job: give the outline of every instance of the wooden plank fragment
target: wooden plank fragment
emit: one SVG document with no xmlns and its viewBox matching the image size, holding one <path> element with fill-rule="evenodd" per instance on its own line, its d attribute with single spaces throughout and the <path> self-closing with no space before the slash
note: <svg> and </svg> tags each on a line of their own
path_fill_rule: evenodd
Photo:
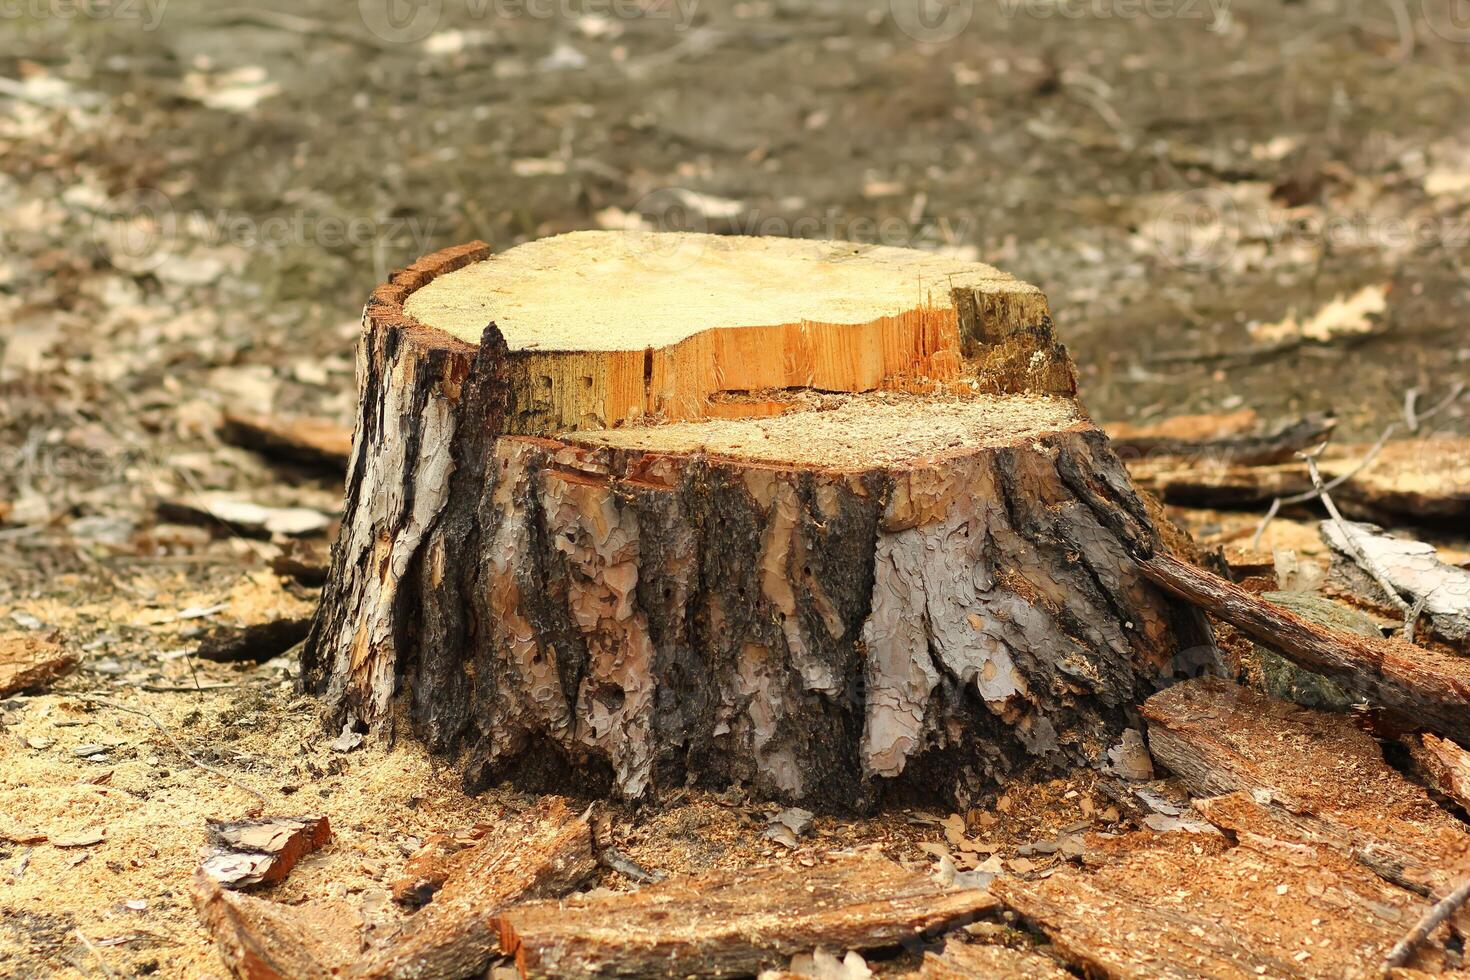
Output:
<svg viewBox="0 0 1470 980">
<path fill-rule="evenodd" d="M 1119 455 L 1126 463 L 1162 457 L 1182 458 L 1207 465 L 1261 466 L 1288 462 L 1298 450 L 1321 444 L 1335 427 L 1336 419 L 1316 413 L 1292 420 L 1271 430 L 1255 432 L 1253 423 L 1241 428 L 1238 424 L 1244 415 L 1254 420 L 1254 412 L 1247 411 L 1227 416 L 1187 416 L 1149 427 L 1105 426 Z"/>
<path fill-rule="evenodd" d="M 555 800 L 520 823 L 495 833 L 459 855 L 452 872 L 429 904 L 414 916 L 370 958 L 355 969 L 351 976 L 379 980 L 448 980 L 481 975 L 497 952 L 497 932 L 491 917 L 514 902 L 562 896 L 589 878 L 596 870 L 591 830 L 587 820 L 571 812 L 562 800 Z"/>
<path fill-rule="evenodd" d="M 1412 727 L 1421 727 L 1461 742 L 1470 741 L 1470 658 L 1454 657 L 1397 640 L 1356 636 L 1314 624 L 1211 573 L 1162 551 L 1139 560 L 1139 567 L 1154 584 L 1229 623 L 1259 643 L 1276 650 L 1304 668 L 1337 680 L 1340 686 L 1407 720 Z"/>
<path fill-rule="evenodd" d="M 833 861 L 811 869 L 771 869 L 672 879 L 634 893 L 573 897 L 565 901 L 531 903 L 508 909 L 495 919 L 505 953 L 514 956 L 522 976 L 607 977 L 742 976 L 783 965 L 790 956 L 815 949 L 860 950 L 893 946 L 907 939 L 973 921 L 997 905 L 985 891 L 947 887 L 928 876 L 906 870 L 890 860 L 870 854 Z"/>
<path fill-rule="evenodd" d="M 340 474 L 346 471 L 352 443 L 352 433 L 350 428 L 326 419 L 282 416 L 233 411 L 225 411 L 219 433 L 225 442 L 251 450 L 270 458 L 305 464 Z"/>
<path fill-rule="evenodd" d="M 226 890 L 201 871 L 196 877 L 191 898 L 205 929 L 212 937 L 228 971 L 241 980 L 329 980 L 343 975 L 362 949 L 360 915 L 346 902 L 325 900 L 290 906 Z"/>
<path fill-rule="evenodd" d="M 1142 710 L 1149 723 L 1149 746 L 1155 761 L 1177 775 L 1194 795 L 1237 794 L 1196 804 L 1209 820 L 1225 830 L 1240 831 L 1269 821 L 1272 835 L 1331 848 L 1422 894 L 1446 895 L 1470 869 L 1470 836 L 1458 820 L 1434 803 L 1424 789 L 1390 768 L 1373 738 L 1357 728 L 1349 717 L 1302 708 L 1211 677 L 1179 684 L 1149 698 Z"/>
<path fill-rule="evenodd" d="M 1095 869 L 1066 866 L 1042 880 L 997 879 L 991 887 L 998 899 L 1047 933 L 1058 952 L 1087 975 L 1122 980 L 1192 980 L 1202 977 L 1236 980 L 1261 977 L 1336 979 L 1376 975 L 1381 960 L 1430 904 L 1423 898 L 1386 882 L 1333 850 L 1272 839 L 1269 834 L 1243 835 L 1235 847 L 1221 838 L 1141 832 L 1114 839 L 1089 838 L 1089 859 L 1103 864 Z M 1430 944 L 1419 950 L 1411 965 L 1434 972 L 1448 965 L 1442 945 Z"/>
<path fill-rule="evenodd" d="M 28 634 L 0 635 L 0 697 L 6 697 L 17 692 L 40 686 L 73 669 L 79 660 L 75 654 L 66 651 L 51 639 Z"/>
<path fill-rule="evenodd" d="M 1374 447 L 1364 444 L 1337 444 L 1329 447 L 1320 459 L 1321 476 L 1329 480 L 1352 473 L 1352 477 L 1331 491 L 1333 499 L 1346 515 L 1392 526 L 1395 518 L 1448 523 L 1470 515 L 1470 438 L 1431 438 L 1390 441 L 1379 449 L 1365 468 L 1358 468 Z M 1153 492 L 1167 503 L 1195 507 L 1254 507 L 1275 497 L 1293 496 L 1313 489 L 1308 470 L 1298 461 L 1269 465 L 1242 465 L 1232 460 L 1147 454 L 1128 458 L 1129 473 L 1137 487 Z"/>
</svg>

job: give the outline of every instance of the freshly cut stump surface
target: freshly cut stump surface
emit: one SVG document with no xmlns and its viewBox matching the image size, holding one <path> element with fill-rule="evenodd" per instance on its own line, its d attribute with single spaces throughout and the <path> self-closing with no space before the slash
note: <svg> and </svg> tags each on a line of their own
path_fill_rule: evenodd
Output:
<svg viewBox="0 0 1470 980">
<path fill-rule="evenodd" d="M 636 798 L 697 784 L 834 808 L 867 807 L 892 783 L 962 802 L 1009 774 L 1094 760 L 1137 718 L 1133 711 L 1199 639 L 1197 619 L 1138 575 L 1128 551 L 1151 550 L 1157 533 L 1105 438 L 1076 400 L 1075 371 L 1037 289 L 987 266 L 901 249 L 798 240 L 581 232 L 530 243 L 496 256 L 478 243 L 431 255 L 378 289 L 366 308 L 359 364 L 361 400 L 343 526 L 322 604 L 303 656 L 307 684 L 327 698 L 340 724 L 386 730 L 402 719 L 435 750 L 459 755 L 471 789 L 507 778 L 526 788 Z"/>
</svg>

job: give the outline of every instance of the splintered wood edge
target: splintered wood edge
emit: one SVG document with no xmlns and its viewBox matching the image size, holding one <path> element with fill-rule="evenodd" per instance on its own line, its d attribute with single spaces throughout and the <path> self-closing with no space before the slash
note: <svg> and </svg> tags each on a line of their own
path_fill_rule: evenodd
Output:
<svg viewBox="0 0 1470 980">
<path fill-rule="evenodd" d="M 876 375 L 871 364 L 853 370 L 862 378 L 851 384 L 829 378 L 833 390 L 867 391 L 880 386 L 910 391 L 945 391 L 944 386 L 962 380 L 963 355 L 982 345 L 981 376 L 996 391 L 1015 394 L 1045 394 L 1076 397 L 1075 371 L 1065 350 L 1052 335 L 1049 307 L 1041 290 L 995 269 L 996 278 L 984 278 L 985 267 L 975 262 L 977 282 L 951 291 L 955 324 L 942 330 L 927 322 L 938 306 L 853 325 L 815 323 L 704 329 L 666 347 L 591 351 L 506 350 L 503 337 L 492 322 L 485 323 L 486 335 L 512 366 L 509 382 L 524 394 L 517 411 L 506 419 L 506 434 L 555 436 L 565 432 L 613 427 L 650 418 L 659 421 L 757 417 L 785 412 L 783 405 L 757 399 L 748 404 L 719 402 L 724 392 L 809 385 L 811 379 L 782 376 L 780 368 L 768 378 L 756 369 L 749 378 L 723 378 L 721 367 L 703 368 L 723 348 L 738 363 L 773 330 L 807 354 L 822 357 L 821 345 L 844 331 L 868 329 L 867 347 L 893 347 L 887 334 L 895 323 L 913 343 L 912 371 L 897 368 L 893 351 L 884 349 Z M 407 313 L 408 298 L 439 278 L 491 258 L 492 248 L 479 240 L 429 254 L 376 287 L 364 311 L 364 335 L 391 334 L 420 351 L 449 357 L 452 375 L 464 378 L 479 346 Z M 975 284 L 983 280 L 1011 287 L 1001 291 L 984 291 Z"/>
<path fill-rule="evenodd" d="M 398 330 L 409 342 L 428 348 L 443 348 L 466 357 L 472 357 L 477 347 L 442 331 L 424 325 L 405 312 L 404 305 L 410 295 L 439 277 L 490 257 L 493 251 L 487 243 L 477 240 L 468 243 L 443 249 L 424 256 L 406 268 L 393 272 L 388 281 L 375 288 L 364 310 L 365 327 Z"/>
</svg>

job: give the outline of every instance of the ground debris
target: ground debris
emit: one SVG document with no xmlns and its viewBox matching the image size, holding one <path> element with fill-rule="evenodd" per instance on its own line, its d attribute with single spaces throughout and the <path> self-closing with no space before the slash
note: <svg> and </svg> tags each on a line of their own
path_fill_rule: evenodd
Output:
<svg viewBox="0 0 1470 980">
<path fill-rule="evenodd" d="M 1320 533 L 1336 554 L 1333 569 L 1336 577 L 1347 582 L 1353 593 L 1378 603 L 1389 601 L 1394 605 L 1404 602 L 1420 609 L 1434 633 L 1463 650 L 1470 650 L 1470 571 L 1441 562 L 1433 546 L 1417 540 L 1389 535 L 1377 526 L 1363 523 L 1323 521 Z M 1386 597 L 1375 578 L 1380 577 L 1399 594 Z"/>
<path fill-rule="evenodd" d="M 497 932 L 492 920 L 495 914 L 515 902 L 537 899 L 558 899 L 589 878 L 596 870 L 591 829 L 586 817 L 574 814 L 563 800 L 553 797 L 515 822 L 468 848 L 428 905 L 412 917 L 357 968 L 354 975 L 361 978 L 444 980 L 481 975 L 497 952 Z"/>
<path fill-rule="evenodd" d="M 1363 638 L 1317 625 L 1226 580 L 1163 552 L 1139 560 L 1142 573 L 1161 587 L 1226 622 L 1254 640 L 1290 658 L 1297 665 L 1329 677 L 1345 690 L 1365 698 L 1371 705 L 1413 729 L 1422 728 L 1463 741 L 1470 737 L 1470 658 L 1457 657 L 1394 639 Z"/>
<path fill-rule="evenodd" d="M 631 894 L 603 893 L 511 907 L 496 917 L 503 951 L 514 956 L 523 976 L 557 975 L 562 977 L 736 975 L 782 965 L 787 957 L 815 948 L 860 950 L 884 947 L 971 921 L 994 908 L 995 903 L 983 890 L 947 888 L 928 876 L 907 871 L 883 857 L 868 854 L 831 860 L 808 870 L 774 869 L 673 878 Z"/>
<path fill-rule="evenodd" d="M 914 980 L 970 980 L 983 977 L 1002 978 L 1009 980 L 1067 980 L 1071 975 L 1053 960 L 1037 952 L 1019 950 L 997 945 L 966 944 L 952 940 L 947 942 L 942 952 L 925 954 L 920 970 L 914 976 Z"/>
<path fill-rule="evenodd" d="M 341 976 L 357 958 L 361 949 L 361 916 L 353 906 L 343 901 L 318 900 L 292 906 L 229 891 L 201 870 L 190 895 L 196 910 L 227 968 L 239 980 L 325 980 Z"/>
<path fill-rule="evenodd" d="M 332 836 L 326 816 L 305 816 L 234 822 L 210 821 L 207 825 L 208 837 L 215 850 L 202 864 L 200 873 L 223 887 L 235 889 L 281 881 L 304 855 L 328 843 Z"/>
<path fill-rule="evenodd" d="M 1427 905 L 1423 898 L 1385 882 L 1355 862 L 1332 851 L 1243 831 L 1235 847 L 1222 838 L 1142 832 L 1096 842 L 1089 868 L 1064 867 L 1045 880 L 1000 879 L 991 888 L 1006 906 L 1046 933 L 1061 956 L 1088 974 L 1124 978 L 1254 978 L 1259 976 L 1339 978 L 1361 974 L 1380 960 Z M 1422 949 L 1418 965 L 1431 969 L 1449 964 L 1441 946 Z"/>
<path fill-rule="evenodd" d="M 1434 803 L 1423 788 L 1409 781 L 1386 763 L 1376 742 L 1347 716 L 1302 708 L 1214 678 L 1182 683 L 1151 697 L 1143 708 L 1154 758 L 1176 775 L 1193 794 L 1209 797 L 1194 804 L 1211 823 L 1235 834 L 1253 832 L 1333 851 L 1366 865 L 1393 882 L 1423 894 L 1445 895 L 1470 868 L 1470 835 L 1457 819 Z"/>
</svg>

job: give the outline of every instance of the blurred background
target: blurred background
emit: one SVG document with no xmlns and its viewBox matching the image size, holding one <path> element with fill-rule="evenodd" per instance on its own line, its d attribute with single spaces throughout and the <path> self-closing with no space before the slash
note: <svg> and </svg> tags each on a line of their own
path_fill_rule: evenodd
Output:
<svg viewBox="0 0 1470 980">
<path fill-rule="evenodd" d="M 630 227 L 833 238 L 933 249 L 990 262 L 1044 287 L 1081 370 L 1086 403 L 1098 418 L 1144 423 L 1182 412 L 1256 410 L 1265 421 L 1333 409 L 1347 438 L 1373 439 L 1413 390 L 1433 404 L 1470 370 L 1470 9 L 1463 0 L 428 0 L 231 4 L 176 0 L 0 0 L 0 386 L 2 540 L 38 546 L 57 528 L 123 541 L 168 493 L 250 487 L 333 513 L 338 481 L 280 480 L 256 458 L 221 446 L 216 433 L 222 408 L 351 421 L 358 312 L 372 285 L 424 252 L 479 237 L 497 248 L 570 229 Z M 16 575 L 77 564 L 64 549 L 10 561 Z M 1436 416 L 1438 430 L 1465 434 L 1462 404 Z"/>
</svg>

